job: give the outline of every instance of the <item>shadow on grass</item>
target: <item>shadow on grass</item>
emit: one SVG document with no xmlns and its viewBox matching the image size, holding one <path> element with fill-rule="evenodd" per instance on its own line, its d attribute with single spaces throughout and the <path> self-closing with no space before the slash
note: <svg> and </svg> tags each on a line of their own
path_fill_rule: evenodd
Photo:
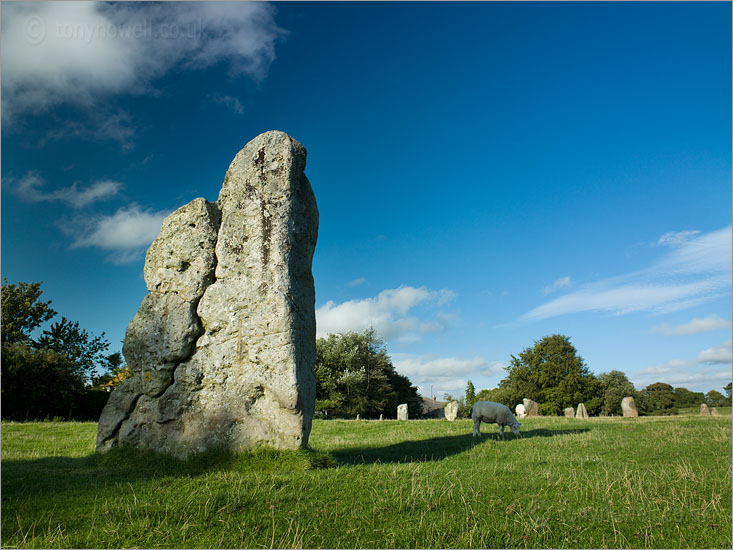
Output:
<svg viewBox="0 0 733 550">
<path fill-rule="evenodd" d="M 438 437 L 415 441 L 406 441 L 391 445 L 379 447 L 359 447 L 334 450 L 330 454 L 341 464 L 404 463 L 438 461 L 469 450 L 476 446 L 484 444 L 489 441 L 501 443 L 510 441 L 514 439 L 525 439 L 537 437 L 550 437 L 587 432 L 587 427 L 577 429 L 554 430 L 546 429 L 535 429 L 524 432 L 518 437 L 506 432 L 503 439 L 498 432 L 484 434 L 480 437 L 474 437 L 470 434 Z"/>
<path fill-rule="evenodd" d="M 191 478 L 218 471 L 250 473 L 285 473 L 334 467 L 338 465 L 334 458 L 326 453 L 310 450 L 283 451 L 270 449 L 259 449 L 251 452 L 241 453 L 215 449 L 191 456 L 186 461 L 150 451 L 131 448 L 115 448 L 103 454 L 94 454 L 78 458 L 64 457 L 48 457 L 26 460 L 3 460 L 1 465 L 3 502 L 12 497 L 22 498 L 32 493 L 35 497 L 50 493 L 85 493 L 100 487 L 168 477 Z"/>
</svg>

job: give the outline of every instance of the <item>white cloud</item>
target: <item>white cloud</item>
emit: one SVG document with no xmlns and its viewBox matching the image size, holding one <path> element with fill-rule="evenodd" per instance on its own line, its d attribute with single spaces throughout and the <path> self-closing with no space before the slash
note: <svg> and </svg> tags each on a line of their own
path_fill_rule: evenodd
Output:
<svg viewBox="0 0 733 550">
<path fill-rule="evenodd" d="M 88 187 L 80 189 L 78 183 L 74 182 L 71 186 L 51 191 L 47 191 L 43 189 L 45 182 L 38 172 L 32 171 L 23 176 L 12 188 L 12 192 L 27 202 L 64 202 L 76 208 L 82 208 L 95 202 L 107 199 L 118 194 L 123 185 L 119 182 L 103 180 L 95 182 Z"/>
<path fill-rule="evenodd" d="M 666 324 L 655 326 L 652 330 L 652 332 L 662 333 L 668 336 L 677 336 L 709 332 L 721 329 L 730 325 L 729 322 L 716 315 L 711 315 L 703 319 L 693 318 L 689 323 L 673 326 Z"/>
<path fill-rule="evenodd" d="M 363 277 L 359 277 L 359 278 L 353 280 L 348 283 L 348 287 L 353 287 L 361 285 L 366 283 L 367 279 Z"/>
<path fill-rule="evenodd" d="M 543 290 L 544 294 L 550 294 L 558 291 L 564 288 L 568 288 L 572 285 L 571 278 L 568 276 L 559 279 L 554 282 L 550 285 L 546 286 Z"/>
<path fill-rule="evenodd" d="M 372 326 L 383 339 L 404 342 L 411 342 L 419 339 L 421 333 L 432 332 L 445 329 L 454 317 L 444 312 L 439 312 L 432 319 L 422 320 L 414 316 L 407 316 L 409 311 L 421 305 L 443 306 L 455 297 L 455 292 L 448 290 L 431 291 L 424 287 L 399 286 L 399 288 L 383 290 L 376 297 L 357 300 L 352 300 L 339 304 L 329 301 L 317 308 L 316 312 L 318 337 L 323 337 L 330 333 L 338 333 L 350 331 L 360 332 Z"/>
<path fill-rule="evenodd" d="M 445 393 L 457 396 L 463 395 L 469 378 L 475 381 L 481 377 L 494 376 L 503 372 L 508 363 L 495 361 L 490 362 L 480 357 L 467 358 L 457 357 L 447 357 L 441 358 L 428 355 L 418 356 L 407 354 L 393 354 L 393 360 L 394 366 L 399 373 L 409 378 L 412 383 L 418 387 L 422 395 L 428 396 L 431 388 L 433 392 L 440 401 Z"/>
<path fill-rule="evenodd" d="M 577 290 L 546 303 L 522 315 L 519 320 L 534 321 L 571 313 L 598 311 L 622 314 L 638 311 L 651 311 L 657 313 L 671 312 L 691 307 L 730 293 L 731 285 L 731 268 L 730 259 L 733 249 L 731 242 L 732 229 L 730 226 L 710 233 L 686 232 L 685 238 L 668 236 L 661 239 L 673 249 L 647 269 L 585 285 Z"/>
<path fill-rule="evenodd" d="M 275 42 L 287 33 L 274 23 L 274 7 L 262 2 L 209 2 L 149 3 L 56 2 L 24 3 L 3 3 L 1 47 L 3 73 L 2 84 L 4 124 L 12 123 L 16 115 L 45 113 L 57 105 L 66 104 L 82 108 L 92 122 L 127 115 L 115 112 L 109 105 L 110 98 L 122 94 L 156 93 L 155 80 L 174 69 L 180 71 L 198 70 L 224 62 L 232 76 L 244 75 L 255 80 L 262 80 L 275 57 Z M 107 129 L 113 132 L 130 132 L 129 126 L 113 123 Z M 82 122 L 76 131 L 81 132 L 84 126 Z M 104 116 L 93 116 L 101 110 Z"/>
<path fill-rule="evenodd" d="M 698 363 L 729 364 L 733 362 L 733 340 L 729 340 L 722 345 L 706 349 L 700 352 L 697 358 Z"/>
<path fill-rule="evenodd" d="M 101 216 L 88 223 L 86 228 L 78 233 L 71 248 L 92 247 L 112 252 L 107 259 L 114 263 L 127 263 L 138 258 L 159 234 L 163 220 L 170 212 L 164 211 L 142 210 L 137 204 L 132 204 L 127 207 L 121 208 L 111 216 Z"/>
<path fill-rule="evenodd" d="M 635 385 L 639 389 L 653 383 L 661 381 L 676 387 L 682 386 L 694 391 L 709 391 L 712 387 L 723 386 L 732 379 L 731 365 L 733 361 L 733 341 L 729 340 L 721 345 L 701 351 L 695 360 L 675 359 L 659 365 L 637 371 L 631 378 Z M 716 369 L 713 365 L 727 365 L 722 369 Z"/>
<path fill-rule="evenodd" d="M 638 375 L 632 375 L 630 378 L 637 389 L 641 389 L 653 383 L 660 382 L 668 383 L 674 387 L 684 387 L 692 391 L 701 391 L 706 392 L 712 389 L 719 389 L 731 381 L 731 373 L 730 369 L 711 370 L 707 369 L 695 369 L 683 366 L 676 369 L 668 364 L 659 366 L 659 370 L 647 369 L 642 374 L 641 370 Z"/>
</svg>

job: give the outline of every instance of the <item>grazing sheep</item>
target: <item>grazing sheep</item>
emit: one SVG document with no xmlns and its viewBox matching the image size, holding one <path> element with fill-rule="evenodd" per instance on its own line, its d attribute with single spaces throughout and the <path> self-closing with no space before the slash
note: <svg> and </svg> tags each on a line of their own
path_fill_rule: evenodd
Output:
<svg viewBox="0 0 733 550">
<path fill-rule="evenodd" d="M 515 417 L 509 408 L 502 404 L 489 401 L 481 401 L 474 403 L 471 412 L 471 417 L 474 421 L 473 436 L 480 435 L 480 422 L 497 423 L 499 427 L 499 432 L 503 438 L 504 433 L 504 427 L 508 425 L 511 429 L 515 436 L 519 436 L 521 423 L 517 422 Z"/>
</svg>

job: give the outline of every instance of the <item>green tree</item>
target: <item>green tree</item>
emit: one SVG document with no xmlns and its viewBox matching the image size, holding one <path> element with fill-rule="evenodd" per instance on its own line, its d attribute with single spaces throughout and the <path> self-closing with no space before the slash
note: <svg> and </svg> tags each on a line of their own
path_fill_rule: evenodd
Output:
<svg viewBox="0 0 733 550">
<path fill-rule="evenodd" d="M 556 334 L 536 341 L 534 346 L 523 350 L 518 357 L 512 356 L 510 364 L 507 368 L 508 374 L 507 378 L 501 381 L 499 387 L 506 391 L 506 397 L 510 403 L 520 403 L 524 397 L 540 403 L 542 414 L 560 415 L 564 408 L 584 402 L 589 414 L 596 414 L 601 404 L 601 385 L 588 368 L 567 336 Z"/>
<path fill-rule="evenodd" d="M 465 394 L 465 407 L 464 405 L 465 410 L 463 416 L 466 417 L 470 416 L 470 412 L 473 405 L 476 401 L 475 387 L 471 380 L 468 380 L 466 389 Z"/>
<path fill-rule="evenodd" d="M 729 382 L 724 388 L 725 394 L 728 399 L 730 404 L 730 402 L 732 397 L 732 394 L 733 382 Z"/>
<path fill-rule="evenodd" d="M 40 289 L 41 282 L 31 283 L 20 282 L 16 284 L 9 284 L 4 277 L 1 294 L 2 336 L 2 343 L 30 342 L 32 331 L 55 316 L 56 312 L 50 307 L 51 301 L 44 302 L 39 299 L 43 293 Z"/>
<path fill-rule="evenodd" d="M 720 407 L 728 406 L 730 402 L 724 395 L 716 390 L 710 390 L 705 396 L 705 401 L 709 406 Z"/>
<path fill-rule="evenodd" d="M 676 398 L 674 390 L 672 386 L 665 383 L 658 382 L 648 386 L 639 392 L 639 402 L 636 404 L 640 414 L 653 415 L 675 415 L 679 413 L 676 404 Z"/>
<path fill-rule="evenodd" d="M 78 323 L 72 323 L 65 318 L 44 331 L 37 340 L 33 340 L 32 333 L 57 313 L 49 307 L 51 302 L 42 302 L 40 283 L 27 283 L 9 284 L 3 278 L 2 293 L 2 417 L 22 420 L 58 416 L 72 418 L 75 409 L 85 411 L 86 419 L 94 419 L 92 409 L 99 411 L 101 407 L 87 407 L 86 386 L 97 369 L 104 369 L 109 364 L 102 352 L 110 346 L 103 336 L 95 337 L 80 328 Z M 102 400 L 96 398 L 95 403 L 105 405 Z"/>
<path fill-rule="evenodd" d="M 513 411 L 516 405 L 512 403 L 508 397 L 507 391 L 503 388 L 493 388 L 491 389 L 483 389 L 477 394 L 474 402 L 479 401 L 491 401 L 504 404 Z"/>
<path fill-rule="evenodd" d="M 603 373 L 598 376 L 601 386 L 601 402 L 600 413 L 606 415 L 615 415 L 620 416 L 622 413 L 621 406 L 621 402 L 624 397 L 630 396 L 635 398 L 637 394 L 634 386 L 623 372 L 617 370 L 613 370 L 607 373 Z"/>
<path fill-rule="evenodd" d="M 44 330 L 35 347 L 52 350 L 64 355 L 69 359 L 70 369 L 73 375 L 77 377 L 84 383 L 90 382 L 92 377 L 98 369 L 105 370 L 108 365 L 108 360 L 104 353 L 109 347 L 109 343 L 104 337 L 104 332 L 99 336 L 89 335 L 86 330 L 81 329 L 78 322 L 72 323 L 63 316 L 61 322 L 54 323 L 49 330 Z"/>
<path fill-rule="evenodd" d="M 422 402 L 415 387 L 411 385 L 408 379 L 395 371 L 383 342 L 379 339 L 374 330 L 370 328 L 360 334 L 353 332 L 342 334 L 331 334 L 326 338 L 319 338 L 316 343 L 316 409 L 327 414 L 352 416 L 359 414 L 364 418 L 377 417 L 381 414 L 395 418 L 397 405 L 401 403 L 408 403 L 408 414 L 414 418 L 422 414 Z"/>
<path fill-rule="evenodd" d="M 676 407 L 687 407 L 698 406 L 705 401 L 705 395 L 701 392 L 693 392 L 683 387 L 674 388 Z"/>
</svg>

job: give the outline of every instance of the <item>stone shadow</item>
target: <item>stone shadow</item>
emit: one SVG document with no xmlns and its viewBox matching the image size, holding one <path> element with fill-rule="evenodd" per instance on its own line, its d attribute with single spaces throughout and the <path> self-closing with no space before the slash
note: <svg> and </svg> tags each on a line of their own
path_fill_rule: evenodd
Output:
<svg viewBox="0 0 733 550">
<path fill-rule="evenodd" d="M 500 444 L 515 439 L 525 439 L 537 437 L 553 437 L 588 432 L 588 428 L 554 430 L 548 429 L 534 429 L 523 432 L 517 438 L 507 427 L 503 440 L 498 432 L 485 433 L 480 437 L 473 437 L 471 433 L 461 435 L 445 436 L 413 441 L 406 441 L 391 445 L 376 447 L 353 447 L 334 450 L 329 453 L 341 464 L 346 465 L 383 463 L 401 463 L 438 461 L 468 451 L 476 446 L 484 444 L 489 441 L 496 442 Z"/>
</svg>

